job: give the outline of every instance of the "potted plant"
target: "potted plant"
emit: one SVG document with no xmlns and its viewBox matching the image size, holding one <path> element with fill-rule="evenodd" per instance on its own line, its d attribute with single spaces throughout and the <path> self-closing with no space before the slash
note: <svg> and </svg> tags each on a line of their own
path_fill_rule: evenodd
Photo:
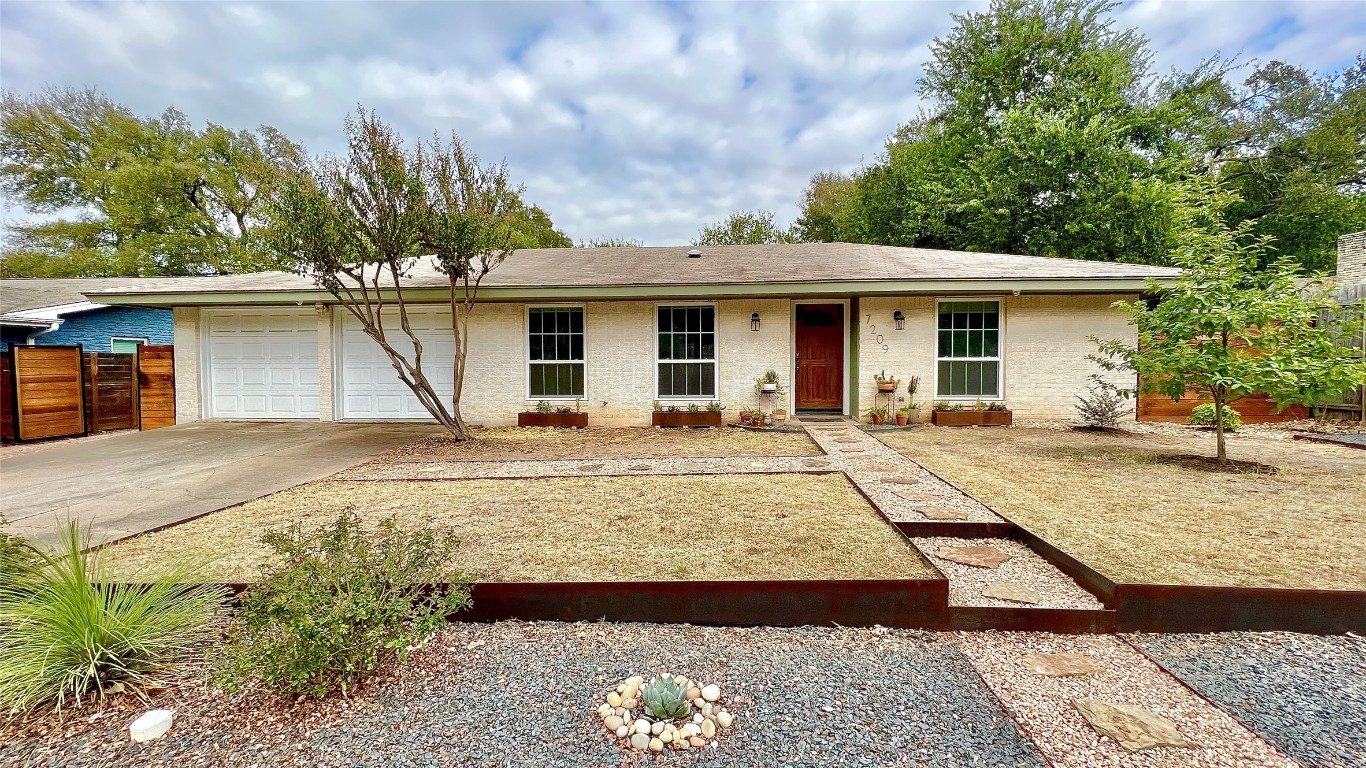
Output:
<svg viewBox="0 0 1366 768">
<path fill-rule="evenodd" d="M 777 409 L 772 413 L 774 424 L 784 424 L 787 420 L 788 415 L 786 409 Z"/>
<path fill-rule="evenodd" d="M 900 384 L 899 380 L 894 377 L 890 377 L 886 375 L 885 370 L 873 376 L 874 377 L 878 392 L 887 393 L 894 392 Z"/>
<path fill-rule="evenodd" d="M 896 425 L 899 427 L 903 427 L 907 425 L 909 420 L 911 410 L 910 406 L 903 406 L 897 410 L 895 417 Z"/>
<path fill-rule="evenodd" d="M 886 406 L 878 406 L 870 408 L 866 413 L 874 426 L 881 425 L 886 421 L 888 414 L 888 410 Z"/>
<path fill-rule="evenodd" d="M 783 394 L 785 390 L 781 385 L 779 379 L 779 375 L 776 370 L 769 369 L 763 376 L 756 380 L 755 388 L 756 394 L 765 395 L 772 395 Z"/>
<path fill-rule="evenodd" d="M 576 398 L 572 408 L 566 405 L 553 407 L 549 401 L 545 400 L 538 401 L 534 411 L 526 411 L 518 414 L 518 427 L 584 428 L 588 427 L 588 413 L 582 411 L 580 399 Z"/>
<path fill-rule="evenodd" d="M 753 413 L 748 409 L 741 409 L 739 412 L 739 420 L 741 425 L 752 425 Z"/>
<path fill-rule="evenodd" d="M 920 387 L 920 378 L 917 376 L 913 376 L 908 380 L 906 389 L 907 393 L 907 399 L 905 407 L 908 417 L 908 421 L 918 421 L 918 413 L 921 406 L 915 399 Z"/>
<path fill-rule="evenodd" d="M 985 410 L 980 412 L 981 424 L 984 426 L 1011 426 L 1013 423 L 1013 414 L 1002 401 L 993 401 L 987 405 Z"/>
<path fill-rule="evenodd" d="M 721 426 L 722 409 L 720 403 L 710 404 L 704 409 L 696 403 L 690 403 L 685 407 L 671 404 L 661 409 L 656 401 L 655 409 L 652 413 L 651 424 L 656 427 L 717 427 Z"/>
</svg>

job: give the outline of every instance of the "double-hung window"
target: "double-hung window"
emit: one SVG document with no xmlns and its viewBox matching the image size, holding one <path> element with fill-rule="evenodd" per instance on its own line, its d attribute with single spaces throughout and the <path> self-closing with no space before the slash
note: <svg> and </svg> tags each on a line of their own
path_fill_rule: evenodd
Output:
<svg viewBox="0 0 1366 768">
<path fill-rule="evenodd" d="M 712 305 L 682 305 L 678 306 L 659 306 L 657 310 L 657 398 L 701 398 L 714 399 L 716 395 L 716 308 Z"/>
<path fill-rule="evenodd" d="M 528 311 L 530 399 L 560 399 L 581 398 L 585 396 L 584 311 L 582 307 L 531 307 Z"/>
<path fill-rule="evenodd" d="M 999 400 L 1001 367 L 1000 346 L 1000 302 L 993 301 L 946 301 L 938 303 L 937 324 L 937 353 L 936 398 Z"/>
</svg>

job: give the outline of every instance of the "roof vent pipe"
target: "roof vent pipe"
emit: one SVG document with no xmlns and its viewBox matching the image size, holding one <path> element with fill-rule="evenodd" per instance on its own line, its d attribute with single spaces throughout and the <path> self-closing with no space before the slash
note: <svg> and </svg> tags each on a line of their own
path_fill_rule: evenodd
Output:
<svg viewBox="0 0 1366 768">
<path fill-rule="evenodd" d="M 690 258 L 701 258 L 702 252 L 696 249 L 692 249 L 687 252 L 687 256 Z"/>
</svg>

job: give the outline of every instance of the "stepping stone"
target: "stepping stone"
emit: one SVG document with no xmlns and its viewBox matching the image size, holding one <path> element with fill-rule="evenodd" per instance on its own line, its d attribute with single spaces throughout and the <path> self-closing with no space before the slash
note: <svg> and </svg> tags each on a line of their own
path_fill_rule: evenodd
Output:
<svg viewBox="0 0 1366 768">
<path fill-rule="evenodd" d="M 587 464 L 576 467 L 576 471 L 583 472 L 595 472 L 601 470 L 606 465 L 599 463 L 597 464 Z"/>
<path fill-rule="evenodd" d="M 820 468 L 831 466 L 831 461 L 808 459 L 803 461 L 802 464 L 807 467 Z"/>
<path fill-rule="evenodd" d="M 911 485 L 917 485 L 922 482 L 918 478 L 902 476 L 897 477 L 886 477 L 881 479 L 882 483 L 890 484 Z"/>
<path fill-rule="evenodd" d="M 858 441 L 857 439 L 850 437 L 846 437 L 842 438 L 838 438 L 834 441 L 837 443 L 857 443 Z"/>
<path fill-rule="evenodd" d="M 882 464 L 876 464 L 868 467 L 869 471 L 883 473 L 890 473 L 903 471 L 904 467 L 896 465 Z"/>
<path fill-rule="evenodd" d="M 982 596 L 995 599 L 1028 604 L 1038 604 L 1042 598 L 1036 592 L 1020 585 L 1011 582 L 997 581 L 990 584 L 981 592 Z"/>
<path fill-rule="evenodd" d="M 993 547 L 983 545 L 957 546 L 941 546 L 936 554 L 941 558 L 966 565 L 993 569 L 1012 558 L 1011 555 Z"/>
<path fill-rule="evenodd" d="M 915 510 L 927 519 L 941 521 L 961 521 L 967 519 L 966 515 L 959 511 L 946 508 L 927 508 Z"/>
<path fill-rule="evenodd" d="M 628 470 L 633 471 L 647 471 L 653 468 L 649 465 L 638 464 L 628 467 Z"/>
<path fill-rule="evenodd" d="M 1136 751 L 1158 747 L 1188 747 L 1192 744 L 1179 733 L 1174 722 L 1136 705 L 1109 702 L 1088 698 L 1073 699 L 1073 705 L 1096 731 L 1115 740 L 1127 751 Z"/>
<path fill-rule="evenodd" d="M 1051 677 L 1077 676 L 1091 674 L 1102 671 L 1102 667 L 1089 657 L 1082 654 L 1065 652 L 1050 654 L 1036 654 L 1025 657 L 1021 661 L 1029 669 L 1036 674 Z"/>
</svg>

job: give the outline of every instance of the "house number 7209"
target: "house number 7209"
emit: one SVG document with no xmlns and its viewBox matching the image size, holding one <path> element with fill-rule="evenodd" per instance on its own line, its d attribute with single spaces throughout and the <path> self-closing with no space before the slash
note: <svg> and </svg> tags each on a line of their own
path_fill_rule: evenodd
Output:
<svg viewBox="0 0 1366 768">
<path fill-rule="evenodd" d="M 885 352 L 889 351 L 889 345 L 885 343 L 883 335 L 877 332 L 876 326 L 871 319 L 871 314 L 867 314 L 865 317 L 869 328 L 872 333 L 875 334 L 875 343 L 881 346 L 882 350 Z"/>
</svg>

